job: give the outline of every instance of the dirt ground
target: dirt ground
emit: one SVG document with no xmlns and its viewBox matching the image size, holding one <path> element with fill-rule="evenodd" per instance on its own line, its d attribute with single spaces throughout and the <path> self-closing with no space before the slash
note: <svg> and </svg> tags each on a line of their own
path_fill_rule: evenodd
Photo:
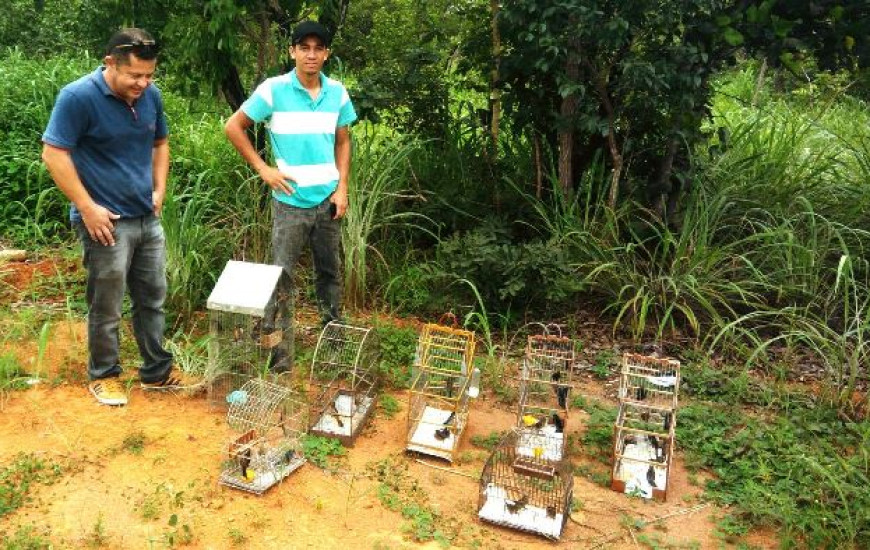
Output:
<svg viewBox="0 0 870 550">
<path fill-rule="evenodd" d="M 458 454 L 464 458 L 459 465 L 404 453 L 407 393 L 392 393 L 402 408 L 395 416 L 376 415 L 344 458 L 335 461 L 334 471 L 322 470 L 309 463 L 260 497 L 218 485 L 219 468 L 230 434 L 223 411 L 210 408 L 204 395 L 145 394 L 131 378 L 128 407 L 99 406 L 87 391 L 85 379 L 85 324 L 78 318 L 53 324 L 42 366 L 42 381 L 25 391 L 7 391 L 0 402 L 0 460 L 7 465 L 20 453 L 32 453 L 62 466 L 62 475 L 52 484 L 33 484 L 27 503 L 0 520 L 0 536 L 10 536 L 23 526 L 32 525 L 34 533 L 51 540 L 56 548 L 160 548 L 178 546 L 193 548 L 441 548 L 439 542 L 416 543 L 409 529 L 411 520 L 384 506 L 378 498 L 378 482 L 370 473 L 374 464 L 388 464 L 419 484 L 431 509 L 441 514 L 437 524 L 452 535 L 456 548 L 719 548 L 725 546 L 713 533 L 718 510 L 711 506 L 691 511 L 701 503 L 701 488 L 691 484 L 679 450 L 671 476 L 668 503 L 649 502 L 613 492 L 577 475 L 573 494 L 582 507 L 571 516 L 559 543 L 483 523 L 477 519 L 478 477 L 488 452 L 471 444 L 471 438 L 510 428 L 515 419 L 514 412 L 487 394 L 474 402 Z M 0 351 L 14 352 L 25 365 L 31 364 L 37 354 L 35 341 Z M 583 430 L 584 412 L 572 411 L 568 432 Z M 776 547 L 772 537 L 757 535 L 751 543 L 764 548 Z M 594 381 L 580 392 L 603 397 L 602 385 Z M 631 533 L 625 526 L 665 518 Z M 658 540 L 657 547 L 643 540 Z"/>
</svg>

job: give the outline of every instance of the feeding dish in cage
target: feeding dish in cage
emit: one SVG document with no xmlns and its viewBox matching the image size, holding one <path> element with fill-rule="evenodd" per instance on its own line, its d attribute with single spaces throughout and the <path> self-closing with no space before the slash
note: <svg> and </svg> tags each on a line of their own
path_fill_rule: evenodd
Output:
<svg viewBox="0 0 870 550">
<path fill-rule="evenodd" d="M 307 461 L 302 454 L 300 438 L 304 424 L 304 405 L 291 397 L 289 389 L 261 379 L 252 379 L 236 392 L 227 414 L 227 421 L 233 433 L 226 450 L 219 480 L 221 484 L 256 494 L 260 494 L 281 481 Z"/>
<path fill-rule="evenodd" d="M 210 405 L 225 407 L 229 405 L 229 396 L 247 381 L 261 372 L 276 372 L 289 369 L 293 351 L 292 342 L 292 328 L 288 295 L 283 289 L 286 282 L 286 276 L 281 267 L 277 266 L 236 261 L 231 260 L 227 263 L 207 301 L 210 329 L 208 369 L 206 373 Z"/>
<path fill-rule="evenodd" d="M 480 519 L 495 524 L 541 535 L 551 539 L 559 539 L 562 533 L 569 513 L 573 490 L 573 476 L 570 465 L 566 461 L 544 462 L 517 455 L 516 450 L 520 434 L 515 430 L 506 435 L 489 457 L 480 478 L 478 513 Z M 545 470 L 547 475 L 540 475 Z"/>
<path fill-rule="evenodd" d="M 665 409 L 676 409 L 680 382 L 680 361 L 627 353 L 623 355 L 620 377 L 619 399 L 624 402 L 633 402 L 646 407 Z"/>
<path fill-rule="evenodd" d="M 377 366 L 379 354 L 378 342 L 373 329 L 351 326 L 331 321 L 322 331 L 315 349 L 310 377 L 311 433 L 320 436 L 338 438 L 344 445 L 351 446 L 374 410 L 377 396 L 378 382 Z"/>
</svg>

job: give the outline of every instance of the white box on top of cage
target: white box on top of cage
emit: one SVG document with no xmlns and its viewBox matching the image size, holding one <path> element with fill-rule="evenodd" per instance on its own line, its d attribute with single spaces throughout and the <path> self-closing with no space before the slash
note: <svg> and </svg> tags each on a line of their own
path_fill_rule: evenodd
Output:
<svg viewBox="0 0 870 550">
<path fill-rule="evenodd" d="M 245 314 L 263 317 L 281 278 L 283 269 L 279 266 L 230 260 L 228 261 L 207 301 L 207 309 L 211 310 Z"/>
</svg>

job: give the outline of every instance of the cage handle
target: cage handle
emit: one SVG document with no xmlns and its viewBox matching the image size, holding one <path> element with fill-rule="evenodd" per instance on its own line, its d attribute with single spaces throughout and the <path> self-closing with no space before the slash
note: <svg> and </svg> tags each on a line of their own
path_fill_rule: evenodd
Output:
<svg viewBox="0 0 870 550">
<path fill-rule="evenodd" d="M 459 324 L 458 325 L 458 320 L 456 316 L 453 312 L 445 312 L 439 319 L 439 324 L 446 325 L 445 320 L 446 319 L 452 320 L 451 321 L 450 325 L 454 328 L 458 328 Z"/>
</svg>

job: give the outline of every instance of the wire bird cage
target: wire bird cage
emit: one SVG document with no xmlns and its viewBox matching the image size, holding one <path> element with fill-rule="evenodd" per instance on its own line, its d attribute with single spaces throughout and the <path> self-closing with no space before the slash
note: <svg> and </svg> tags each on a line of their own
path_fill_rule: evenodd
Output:
<svg viewBox="0 0 870 550">
<path fill-rule="evenodd" d="M 619 398 L 621 402 L 634 403 L 649 408 L 657 408 L 663 410 L 676 410 L 680 379 L 680 362 L 673 359 L 659 358 L 629 353 L 625 353 L 623 357 L 620 375 Z"/>
<path fill-rule="evenodd" d="M 413 371 L 407 419 L 407 450 L 421 453 L 451 461 L 467 423 L 470 399 L 478 396 L 480 388 L 480 369 L 469 370 L 474 356 L 475 332 L 433 324 L 428 324 L 423 327 L 418 343 Z"/>
<path fill-rule="evenodd" d="M 220 484 L 257 494 L 261 494 L 282 480 L 305 463 L 301 445 L 301 435 L 305 427 L 305 408 L 302 402 L 291 397 L 290 389 L 261 379 L 252 379 L 230 394 L 227 422 L 233 434 L 227 446 L 219 480 Z"/>
<path fill-rule="evenodd" d="M 540 535 L 555 540 L 560 538 L 569 515 L 573 491 L 573 474 L 571 466 L 567 461 L 547 462 L 538 461 L 538 466 L 546 466 L 546 472 L 541 468 L 528 468 L 535 460 L 517 452 L 522 434 L 517 430 L 511 430 L 500 442 L 488 459 L 481 474 L 479 485 L 478 517 L 482 520 L 499 525 Z"/>
<path fill-rule="evenodd" d="M 626 353 L 623 357 L 619 391 L 620 407 L 614 429 L 613 464 L 611 487 L 617 491 L 663 501 L 667 498 L 675 440 L 676 415 L 680 378 L 680 361 Z"/>
<path fill-rule="evenodd" d="M 281 267 L 230 260 L 226 265 L 208 299 L 210 334 L 207 372 L 205 378 L 208 384 L 208 400 L 212 407 L 228 407 L 227 397 L 259 373 L 279 373 L 288 371 L 292 365 L 293 341 L 291 303 L 285 290 L 286 275 Z"/>
<path fill-rule="evenodd" d="M 369 419 L 376 403 L 379 378 L 377 370 L 379 354 L 379 344 L 374 330 L 341 324 L 333 321 L 326 325 L 319 338 L 314 354 L 310 376 L 309 394 L 310 418 L 310 433 L 339 439 L 343 445 L 352 446 L 361 429 Z"/>
<path fill-rule="evenodd" d="M 519 397 L 517 415 L 517 426 L 520 433 L 517 452 L 552 461 L 558 461 L 563 457 L 564 438 L 570 394 L 574 384 L 575 345 L 571 339 L 559 336 L 541 335 L 531 335 L 528 339 L 522 367 L 519 374 L 518 387 Z"/>
</svg>

